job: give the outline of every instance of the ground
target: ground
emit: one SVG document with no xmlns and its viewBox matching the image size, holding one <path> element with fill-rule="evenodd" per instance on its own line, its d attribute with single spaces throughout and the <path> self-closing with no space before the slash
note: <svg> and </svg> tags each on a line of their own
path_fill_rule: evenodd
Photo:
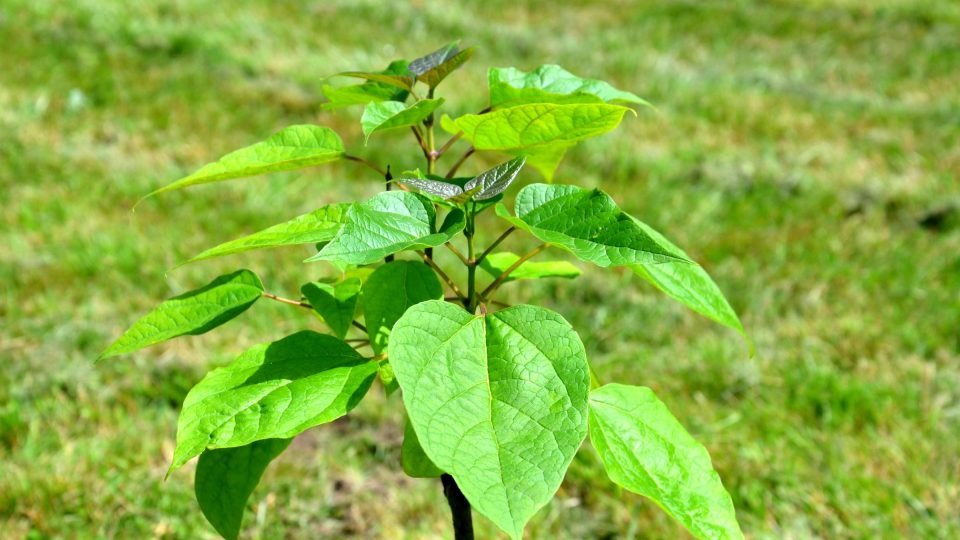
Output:
<svg viewBox="0 0 960 540">
<path fill-rule="evenodd" d="M 350 68 L 379 68 L 395 57 L 413 57 L 458 37 L 478 49 L 473 61 L 441 88 L 454 113 L 483 108 L 486 66 L 558 64 L 642 95 L 654 104 L 610 135 L 575 148 L 561 167 L 556 180 L 602 187 L 701 261 L 728 295 L 757 344 L 753 358 L 739 336 L 683 309 L 626 273 L 587 268 L 578 282 L 506 286 L 510 301 L 539 297 L 578 328 L 601 378 L 651 386 L 709 451 L 734 500 L 744 532 L 753 539 L 960 538 L 960 106 L 960 5 L 950 0 L 776 0 L 555 3 L 490 0 L 475 8 L 452 0 L 284 2 L 6 0 L 0 7 L 0 400 L 0 536 L 7 538 L 213 538 L 192 497 L 192 464 L 162 480 L 171 456 L 181 398 L 208 368 L 225 363 L 244 348 L 317 323 L 302 311 L 264 302 L 219 332 L 184 339 L 95 365 L 91 360 L 134 319 L 159 301 L 242 265 L 258 271 L 270 291 L 290 295 L 324 268 L 300 264 L 308 250 L 295 248 L 223 258 L 171 270 L 202 249 L 331 202 L 372 195 L 379 185 L 366 169 L 347 163 L 171 193 L 129 209 L 141 195 L 239 146 L 250 144 L 291 123 L 314 122 L 336 128 L 352 150 L 399 169 L 420 166 L 407 134 L 385 134 L 362 146 L 356 111 L 321 111 L 324 77 Z M 445 538 L 449 533 L 448 516 L 437 481 L 408 479 L 397 471 L 401 404 L 376 390 L 351 416 L 303 435 L 268 473 L 247 514 L 245 538 Z M 653 503 L 612 488 L 587 445 L 557 496 L 528 526 L 528 538 L 675 538 L 684 535 Z M 492 524 L 477 517 L 482 538 L 495 536 Z M 497 158 L 490 155 L 467 166 L 474 173 Z M 502 226 L 490 219 L 483 234 L 492 239 Z"/>
</svg>

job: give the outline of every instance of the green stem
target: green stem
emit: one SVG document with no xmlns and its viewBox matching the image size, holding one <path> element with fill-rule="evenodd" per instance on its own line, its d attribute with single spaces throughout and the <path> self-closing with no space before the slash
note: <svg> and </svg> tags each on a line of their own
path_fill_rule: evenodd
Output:
<svg viewBox="0 0 960 540">
<path fill-rule="evenodd" d="M 521 257 L 503 272 L 485 289 L 480 294 L 481 297 L 486 298 L 490 298 L 490 296 L 504 281 L 508 276 L 522 264 L 548 247 L 549 247 L 549 243 L 543 243 L 526 254 Z"/>
<path fill-rule="evenodd" d="M 475 224 L 475 215 L 472 208 L 467 208 L 467 223 L 464 232 L 467 243 L 467 250 L 466 265 L 468 278 L 467 293 L 467 299 L 465 303 L 465 308 L 471 313 L 475 313 L 477 306 L 476 271 L 478 262 L 475 256 L 474 242 Z"/>
<path fill-rule="evenodd" d="M 497 246 L 507 238 L 516 228 L 511 226 L 500 235 L 477 259 L 478 264 L 484 260 L 493 250 Z"/>
</svg>

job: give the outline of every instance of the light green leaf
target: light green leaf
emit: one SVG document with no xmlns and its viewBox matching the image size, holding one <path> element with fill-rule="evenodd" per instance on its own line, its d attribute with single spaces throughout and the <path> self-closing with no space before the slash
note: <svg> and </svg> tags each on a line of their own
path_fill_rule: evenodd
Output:
<svg viewBox="0 0 960 540">
<path fill-rule="evenodd" d="M 731 499 L 714 469 L 708 451 L 688 433 L 650 389 L 643 387 L 609 384 L 590 392 L 590 430 L 591 442 L 598 453 L 611 480 L 628 490 L 650 498 L 698 538 L 714 540 L 743 539 Z"/>
<path fill-rule="evenodd" d="M 345 221 L 349 204 L 338 203 L 325 206 L 307 214 L 302 215 L 284 223 L 278 224 L 253 234 L 224 243 L 209 249 L 193 257 L 184 264 L 201 260 L 258 249 L 293 245 L 325 242 L 332 239 Z"/>
<path fill-rule="evenodd" d="M 544 241 L 568 250 L 582 260 L 596 264 L 602 267 L 650 263 L 676 262 L 691 264 L 689 260 L 671 244 L 667 245 L 658 241 L 659 237 L 653 237 L 631 217 L 620 210 L 610 196 L 597 189 L 588 190 L 572 185 L 531 184 L 522 189 L 518 194 L 515 205 L 516 217 L 511 216 L 503 205 L 497 205 L 497 214 Z"/>
<path fill-rule="evenodd" d="M 322 108 L 330 109 L 356 105 L 364 105 L 372 101 L 395 101 L 402 102 L 407 99 L 409 92 L 394 85 L 375 81 L 369 81 L 362 84 L 342 87 L 335 87 L 328 85 L 323 85 L 323 92 L 328 101 Z M 386 70 L 377 73 L 385 75 L 409 76 L 408 62 L 400 59 L 391 63 Z"/>
<path fill-rule="evenodd" d="M 396 260 L 381 266 L 368 278 L 362 290 L 362 295 L 365 312 L 365 322 L 373 351 L 378 354 L 385 350 L 392 329 L 397 320 L 412 306 L 424 301 L 443 298 L 443 288 L 436 274 L 425 264 L 421 262 Z"/>
<path fill-rule="evenodd" d="M 246 310 L 262 296 L 263 287 L 258 277 L 250 270 L 239 270 L 230 274 L 220 276 L 205 286 L 166 300 L 153 310 L 139 319 L 98 357 L 98 361 L 109 357 L 132 352 L 183 335 L 198 335 L 209 331 L 229 321 Z"/>
<path fill-rule="evenodd" d="M 581 271 L 574 265 L 566 261 L 551 261 L 541 262 L 526 261 L 510 273 L 503 283 L 511 282 L 509 281 L 551 278 L 574 278 L 580 275 Z M 499 252 L 489 254 L 480 262 L 479 267 L 495 278 L 501 274 L 518 260 L 519 256 L 510 252 Z"/>
<path fill-rule="evenodd" d="M 399 384 L 397 383 L 395 375 L 391 366 L 387 360 L 380 363 L 378 370 L 378 374 L 385 391 L 386 396 L 389 397 L 399 389 Z"/>
<path fill-rule="evenodd" d="M 605 102 L 619 102 L 649 105 L 649 103 L 633 93 L 619 90 L 605 82 L 598 80 L 581 78 L 556 65 L 547 64 L 539 67 L 534 71 L 527 73 L 515 68 L 491 68 L 488 73 L 491 107 L 520 105 L 526 103 L 543 103 L 570 102 L 564 100 L 601 100 Z"/>
<path fill-rule="evenodd" d="M 512 154 L 523 156 L 526 158 L 528 164 L 539 172 L 548 183 L 553 181 L 554 174 L 560 163 L 563 159 L 568 149 L 572 147 L 575 143 L 556 143 L 520 150 L 509 152 Z"/>
<path fill-rule="evenodd" d="M 462 230 L 465 225 L 465 217 L 462 211 L 454 209 L 449 212 L 439 230 L 435 229 L 435 210 L 433 204 L 423 196 L 403 191 L 382 192 L 364 203 L 352 205 L 347 213 L 346 222 L 333 240 L 307 261 L 326 260 L 343 264 L 370 264 L 391 254 L 406 250 L 440 246 Z"/>
<path fill-rule="evenodd" d="M 447 76 L 461 66 L 472 57 L 473 49 L 469 48 L 460 51 L 457 43 L 453 43 L 411 62 L 408 69 L 417 76 L 417 80 L 422 81 L 432 88 L 436 87 Z"/>
<path fill-rule="evenodd" d="M 273 172 L 292 170 L 321 164 L 337 160 L 344 155 L 344 146 L 339 136 L 329 128 L 312 125 L 293 125 L 282 130 L 266 140 L 230 153 L 213 163 L 207 165 L 190 175 L 151 193 L 147 197 L 161 193 L 196 185 L 258 175 Z"/>
<path fill-rule="evenodd" d="M 441 121 L 443 128 L 453 133 L 463 131 L 463 137 L 468 140 L 479 150 L 500 150 L 505 151 L 525 149 L 554 144 L 573 143 L 608 132 L 618 125 L 629 108 L 601 103 L 579 104 L 531 104 L 497 110 L 482 115 L 468 114 L 453 120 L 445 116 Z"/>
<path fill-rule="evenodd" d="M 412 126 L 417 124 L 429 116 L 445 101 L 441 98 L 436 99 L 424 99 L 417 102 L 408 107 L 403 103 L 394 101 L 372 102 L 365 107 L 361 120 L 362 129 L 365 136 L 365 142 L 375 132 Z"/>
<path fill-rule="evenodd" d="M 197 500 L 206 518 L 222 537 L 228 540 L 236 540 L 239 535 L 243 514 L 249 497 L 255 489 L 268 465 L 274 459 L 288 447 L 293 439 L 268 439 L 240 447 L 205 451 L 200 455 L 195 474 L 195 492 Z"/>
<path fill-rule="evenodd" d="M 251 347 L 225 367 L 210 371 L 186 396 L 178 422 L 177 439 L 171 470 L 176 469 L 206 449 L 243 446 L 259 440 L 292 437 L 311 427 L 335 420 L 350 411 L 365 395 L 377 373 L 377 363 L 366 360 L 346 343 L 334 337 L 309 331 L 301 331 L 274 342 Z"/>
<path fill-rule="evenodd" d="M 404 471 L 407 475 L 416 478 L 435 478 L 440 476 L 444 473 L 427 457 L 420 444 L 412 425 L 408 419 L 405 423 L 404 438 L 401 448 L 401 464 Z"/>
<path fill-rule="evenodd" d="M 436 466 L 452 475 L 472 506 L 516 539 L 531 516 L 554 496 L 574 455 L 585 437 L 589 375 L 584 348 L 578 336 L 561 316 L 543 308 L 527 305 L 515 306 L 479 318 L 445 301 L 429 301 L 412 306 L 394 326 L 389 349 L 390 359 L 402 389 L 404 403 L 423 450 Z"/>
<path fill-rule="evenodd" d="M 353 321 L 358 303 L 361 286 L 361 280 L 357 278 L 349 278 L 339 283 L 333 284 L 316 282 L 304 284 L 301 288 L 301 292 L 314 309 L 330 327 L 334 334 L 341 339 L 344 339 Z"/>
<path fill-rule="evenodd" d="M 694 311 L 716 322 L 739 332 L 746 340 L 752 356 L 754 349 L 754 345 L 735 312 L 720 289 L 703 268 L 698 264 L 668 262 L 659 264 L 640 263 L 630 266 L 632 270 L 664 293 L 685 305 Z M 659 243 L 672 249 L 680 255 L 689 258 L 685 252 L 673 244 L 657 231 L 639 221 L 635 220 L 638 226 Z"/>
<path fill-rule="evenodd" d="M 398 69 L 394 72 L 389 73 L 379 72 L 363 72 L 355 71 L 338 73 L 341 76 L 346 76 L 364 79 L 392 86 L 408 91 L 412 90 L 415 83 L 413 72 L 400 73 Z"/>
</svg>

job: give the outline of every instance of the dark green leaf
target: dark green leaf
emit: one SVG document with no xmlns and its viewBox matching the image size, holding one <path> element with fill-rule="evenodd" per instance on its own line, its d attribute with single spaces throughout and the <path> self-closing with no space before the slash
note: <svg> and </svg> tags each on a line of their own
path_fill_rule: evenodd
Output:
<svg viewBox="0 0 960 540">
<path fill-rule="evenodd" d="M 459 51 L 459 44 L 455 42 L 443 47 L 424 56 L 411 61 L 408 67 L 409 71 L 413 73 L 419 77 L 439 66 L 456 56 Z"/>
<path fill-rule="evenodd" d="M 401 448 L 401 464 L 404 471 L 407 475 L 416 478 L 436 478 L 444 473 L 425 455 L 412 425 L 408 419 L 405 423 L 404 438 Z"/>
<path fill-rule="evenodd" d="M 206 518 L 222 537 L 228 540 L 236 540 L 239 535 L 243 514 L 249 497 L 255 489 L 268 465 L 274 459 L 288 447 L 292 439 L 267 439 L 244 446 L 233 448 L 210 450 L 203 452 L 198 460 L 195 476 L 195 492 L 197 500 Z"/>
<path fill-rule="evenodd" d="M 330 101 L 322 106 L 327 109 L 343 107 L 354 105 L 364 105 L 372 101 L 395 101 L 402 102 L 407 99 L 409 92 L 393 85 L 375 81 L 368 81 L 361 84 L 342 87 L 335 87 L 328 85 L 323 85 L 323 94 Z M 385 75 L 409 76 L 408 63 L 402 59 L 391 63 L 387 69 L 378 73 Z"/>
<path fill-rule="evenodd" d="M 529 73 L 514 68 L 491 68 L 488 73 L 491 107 L 520 105 L 527 103 L 568 103 L 572 100 L 619 102 L 649 105 L 646 101 L 632 93 L 619 90 L 603 81 L 578 77 L 559 66 L 546 64 Z"/>
<path fill-rule="evenodd" d="M 361 120 L 362 129 L 365 136 L 365 142 L 375 132 L 412 126 L 417 124 L 429 116 L 445 101 L 441 98 L 437 99 L 428 99 L 420 100 L 408 107 L 404 103 L 392 101 L 372 102 L 365 107 Z"/>
<path fill-rule="evenodd" d="M 453 304 L 439 300 L 420 303 L 409 309 L 394 327 L 389 349 L 390 359 L 401 387 L 404 403 L 424 452 L 436 466 L 452 475 L 473 507 L 513 537 L 518 539 L 527 520 L 552 498 L 586 433 L 589 375 L 584 348 L 578 336 L 561 316 L 543 308 L 522 304 L 478 318 Z"/>
<path fill-rule="evenodd" d="M 178 421 L 177 440 L 171 471 L 207 449 L 243 446 L 259 440 L 292 437 L 311 427 L 335 420 L 350 411 L 365 395 L 377 373 L 377 364 L 362 357 L 350 346 L 337 338 L 308 331 L 302 331 L 275 342 L 252 347 L 223 368 L 213 370 L 188 392 Z"/>
<path fill-rule="evenodd" d="M 473 200 L 482 200 L 489 199 L 503 192 L 512 183 L 523 167 L 525 162 L 525 158 L 520 157 L 500 164 L 483 172 L 466 183 L 463 188 L 464 192 L 469 192 L 474 191 Z"/>
<path fill-rule="evenodd" d="M 208 164 L 196 172 L 171 184 L 150 193 L 147 197 L 161 193 L 194 185 L 252 176 L 273 172 L 292 170 L 321 164 L 336 160 L 344 155 L 344 146 L 339 136 L 329 128 L 312 125 L 293 125 L 282 130 L 266 140 L 238 150 L 226 155 L 216 162 Z"/>
<path fill-rule="evenodd" d="M 689 530 L 695 537 L 703 539 L 738 540 L 743 538 L 731 499 L 714 469 L 708 451 L 688 433 L 649 388 L 609 384 L 590 392 L 590 440 L 598 453 L 611 480 L 628 490 L 650 498 Z"/>
<path fill-rule="evenodd" d="M 463 188 L 458 185 L 443 181 L 426 178 L 410 176 L 402 176 L 398 181 L 409 186 L 414 187 L 427 194 L 439 197 L 445 200 L 455 197 L 463 193 Z"/>
<path fill-rule="evenodd" d="M 574 278 L 580 275 L 581 271 L 571 263 L 564 261 L 552 261 L 540 262 L 526 261 L 512 271 L 508 277 L 504 279 L 503 283 L 518 280 L 553 278 Z M 495 278 L 501 274 L 519 259 L 518 255 L 508 252 L 489 253 L 480 263 L 479 267 Z"/>
<path fill-rule="evenodd" d="M 453 43 L 430 54 L 411 62 L 409 67 L 410 71 L 416 74 L 418 80 L 426 83 L 429 87 L 434 88 L 451 73 L 461 66 L 472 57 L 473 49 L 469 48 L 460 51 L 457 44 Z"/>
<path fill-rule="evenodd" d="M 301 292 L 314 309 L 326 322 L 337 337 L 344 339 L 354 319 L 361 286 L 360 278 L 350 278 L 336 284 L 318 283 L 308 283 L 302 286 Z"/>
<path fill-rule="evenodd" d="M 435 273 L 426 265 L 421 262 L 397 260 L 381 266 L 369 277 L 362 290 L 366 325 L 374 352 L 378 354 L 385 350 L 391 330 L 398 319 L 412 306 L 424 301 L 443 298 L 443 288 Z"/>
<path fill-rule="evenodd" d="M 340 73 L 337 75 L 359 78 L 377 82 L 392 86 L 408 91 L 412 90 L 415 82 L 413 73 L 404 74 L 373 72 L 361 72 L 353 71 Z"/>
<path fill-rule="evenodd" d="M 220 276 L 205 286 L 185 293 L 167 300 L 137 321 L 99 356 L 98 360 L 130 352 L 183 335 L 198 335 L 209 331 L 229 321 L 247 309 L 260 298 L 263 292 L 263 287 L 258 277 L 250 270 L 240 270 L 229 274 Z"/>
</svg>

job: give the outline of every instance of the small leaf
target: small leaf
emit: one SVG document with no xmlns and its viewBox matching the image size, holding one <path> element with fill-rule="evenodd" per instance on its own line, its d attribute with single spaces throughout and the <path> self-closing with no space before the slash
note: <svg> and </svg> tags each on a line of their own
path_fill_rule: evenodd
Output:
<svg viewBox="0 0 960 540">
<path fill-rule="evenodd" d="M 349 204 L 331 204 L 288 221 L 241 238 L 230 241 L 207 250 L 193 257 L 184 264 L 220 256 L 238 253 L 256 249 L 325 242 L 333 238 L 345 220 Z"/>
<path fill-rule="evenodd" d="M 346 76 L 364 79 L 381 83 L 396 87 L 408 91 L 412 90 L 415 82 L 413 73 L 408 70 L 407 74 L 399 73 L 367 72 L 350 71 L 352 72 L 343 72 L 336 75 Z"/>
<path fill-rule="evenodd" d="M 416 74 L 418 80 L 426 83 L 429 87 L 434 88 L 451 73 L 461 66 L 473 56 L 473 48 L 468 48 L 460 51 L 457 43 L 453 43 L 423 57 L 412 61 L 409 67 L 410 71 Z"/>
<path fill-rule="evenodd" d="M 489 199 L 503 192 L 512 183 L 523 167 L 525 163 L 525 158 L 520 157 L 500 164 L 483 172 L 466 183 L 463 188 L 464 192 L 477 190 L 472 197 L 473 200 L 482 200 Z"/>
<path fill-rule="evenodd" d="M 361 84 L 342 87 L 335 87 L 328 85 L 323 85 L 323 92 L 328 101 L 322 108 L 330 109 L 358 105 L 364 105 L 372 101 L 395 101 L 402 102 L 407 99 L 409 92 L 394 85 L 375 81 L 369 81 Z M 377 73 L 385 75 L 409 76 L 408 63 L 402 59 L 391 63 L 387 69 Z"/>
<path fill-rule="evenodd" d="M 566 261 L 551 261 L 541 262 L 525 261 L 505 278 L 503 283 L 518 280 L 553 278 L 574 278 L 580 275 L 581 271 L 574 265 Z M 479 267 L 495 278 L 501 274 L 519 259 L 518 255 L 508 252 L 498 252 L 487 255 L 480 263 Z"/>
<path fill-rule="evenodd" d="M 416 478 L 435 478 L 440 476 L 444 473 L 427 457 L 420 444 L 412 425 L 408 419 L 405 423 L 404 438 L 401 448 L 401 464 L 404 471 L 407 475 Z"/>
<path fill-rule="evenodd" d="M 330 327 L 334 334 L 341 339 L 344 339 L 353 321 L 359 297 L 362 281 L 358 278 L 350 278 L 336 284 L 318 283 L 307 283 L 302 286 L 301 292 L 314 309 Z"/>
<path fill-rule="evenodd" d="M 731 540 L 743 538 L 731 499 L 714 469 L 708 451 L 688 433 L 650 389 L 643 387 L 609 384 L 590 392 L 590 438 L 611 480 L 630 491 L 648 497 L 654 501 L 698 538 Z"/>
<path fill-rule="evenodd" d="M 339 136 L 329 128 L 312 125 L 293 125 L 282 130 L 266 140 L 238 150 L 226 155 L 216 162 L 208 164 L 196 172 L 171 184 L 150 193 L 147 197 L 161 193 L 196 185 L 258 175 L 273 172 L 292 170 L 321 164 L 337 160 L 344 155 L 344 146 Z"/>
<path fill-rule="evenodd" d="M 690 264 L 689 260 L 671 244 L 659 243 L 658 238 L 652 236 L 631 217 L 620 210 L 610 196 L 597 189 L 589 190 L 570 185 L 531 184 L 521 190 L 516 198 L 515 211 L 518 217 L 512 217 L 502 205 L 498 205 L 497 214 L 544 241 L 568 250 L 582 260 L 604 267 L 648 263 L 679 262 Z"/>
<path fill-rule="evenodd" d="M 559 105 L 555 104 L 531 104 L 497 110 L 482 115 L 468 114 L 452 120 L 444 116 L 441 123 L 443 128 L 453 133 L 463 131 L 463 137 L 471 142 L 477 150 L 518 150 L 560 143 L 572 143 L 605 133 L 618 126 L 629 108 L 601 103 Z"/>
<path fill-rule="evenodd" d="M 267 439 L 240 447 L 205 451 L 200 455 L 195 474 L 195 495 L 204 515 L 222 537 L 228 540 L 236 540 L 239 535 L 244 511 L 249 497 L 255 489 L 268 465 L 274 459 L 288 447 L 293 439 Z"/>
<path fill-rule="evenodd" d="M 377 364 L 362 357 L 350 346 L 337 338 L 308 331 L 301 331 L 274 342 L 251 347 L 225 367 L 210 371 L 186 396 L 178 422 L 177 439 L 171 470 L 178 468 L 192 458 L 207 449 L 243 446 L 259 440 L 292 437 L 311 427 L 335 420 L 350 411 L 365 395 L 377 373 Z"/>
<path fill-rule="evenodd" d="M 560 315 L 540 307 L 521 305 L 477 317 L 452 304 L 439 300 L 420 303 L 409 309 L 395 325 L 388 353 L 402 390 L 404 404 L 424 452 L 436 466 L 452 475 L 473 507 L 514 538 L 521 538 L 524 523 L 554 496 L 573 457 L 585 437 L 589 375 L 584 348 L 578 336 Z"/>
<path fill-rule="evenodd" d="M 347 214 L 346 222 L 333 240 L 307 261 L 326 260 L 343 264 L 370 264 L 391 254 L 410 249 L 418 249 L 440 246 L 464 229 L 465 217 L 462 211 L 454 209 L 449 212 L 439 230 L 434 230 L 435 212 L 433 204 L 423 196 L 403 191 L 382 192 L 364 203 L 352 205 Z"/>
<path fill-rule="evenodd" d="M 220 276 L 205 286 L 166 300 L 153 310 L 139 319 L 98 357 L 98 361 L 109 357 L 132 352 L 183 335 L 198 335 L 209 331 L 229 321 L 246 310 L 262 296 L 263 287 L 258 277 L 250 270 L 240 270 L 229 274 Z"/>
<path fill-rule="evenodd" d="M 443 288 L 436 274 L 426 265 L 420 262 L 398 260 L 383 265 L 377 268 L 364 285 L 362 292 L 365 314 L 365 321 L 374 354 L 379 354 L 385 350 L 391 330 L 398 319 L 412 306 L 424 301 L 443 298 Z"/>
<path fill-rule="evenodd" d="M 463 193 L 463 188 L 459 185 L 443 181 L 426 178 L 410 176 L 403 176 L 397 181 L 409 186 L 414 187 L 427 194 L 439 197 L 445 200 L 455 197 Z"/>
<path fill-rule="evenodd" d="M 399 389 L 399 386 L 392 368 L 388 361 L 382 361 L 378 368 L 378 375 L 383 385 L 386 396 L 389 397 Z"/>
<path fill-rule="evenodd" d="M 361 120 L 362 129 L 365 136 L 365 142 L 375 132 L 412 126 L 417 124 L 429 116 L 445 101 L 441 98 L 436 99 L 423 99 L 408 107 L 404 103 L 392 101 L 372 102 L 365 107 Z"/>
<path fill-rule="evenodd" d="M 619 90 L 603 81 L 578 77 L 559 66 L 547 64 L 539 67 L 534 71 L 527 73 L 515 68 L 491 68 L 488 73 L 491 108 L 505 105 L 514 106 L 527 103 L 552 103 L 563 102 L 568 103 L 572 100 L 592 98 L 606 102 L 619 102 L 649 105 L 649 103 L 633 93 Z"/>
</svg>

